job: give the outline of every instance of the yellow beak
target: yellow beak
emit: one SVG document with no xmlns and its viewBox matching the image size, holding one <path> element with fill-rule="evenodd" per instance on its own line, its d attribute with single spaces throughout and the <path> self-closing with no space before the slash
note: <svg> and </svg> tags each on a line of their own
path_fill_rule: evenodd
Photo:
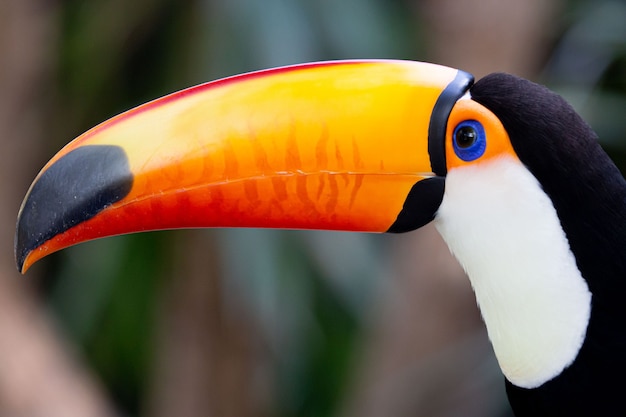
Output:
<svg viewBox="0 0 626 417">
<path fill-rule="evenodd" d="M 18 216 L 15 247 L 18 269 L 24 273 L 34 262 L 52 252 L 91 239 L 132 232 L 187 227 L 259 227 L 384 232 L 400 232 L 418 228 L 432 219 L 442 199 L 445 170 L 444 138 L 449 109 L 468 89 L 473 77 L 464 72 L 430 64 L 405 61 L 348 61 L 315 63 L 251 73 L 212 82 L 178 92 L 123 113 L 86 132 L 61 150 L 42 170 L 27 193 Z"/>
</svg>

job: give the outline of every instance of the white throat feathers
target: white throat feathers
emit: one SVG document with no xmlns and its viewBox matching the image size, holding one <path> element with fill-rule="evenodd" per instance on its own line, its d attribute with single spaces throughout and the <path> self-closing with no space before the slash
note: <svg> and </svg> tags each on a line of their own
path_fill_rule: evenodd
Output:
<svg viewBox="0 0 626 417">
<path fill-rule="evenodd" d="M 552 202 L 536 179 L 519 160 L 505 156 L 450 170 L 447 176 L 444 197 L 435 220 L 436 227 L 469 276 L 499 364 L 506 378 L 515 385 L 524 388 L 535 388 L 556 377 L 574 361 L 584 341 L 591 310 L 591 295 L 586 282 L 577 267 L 575 259 Z"/>
</svg>

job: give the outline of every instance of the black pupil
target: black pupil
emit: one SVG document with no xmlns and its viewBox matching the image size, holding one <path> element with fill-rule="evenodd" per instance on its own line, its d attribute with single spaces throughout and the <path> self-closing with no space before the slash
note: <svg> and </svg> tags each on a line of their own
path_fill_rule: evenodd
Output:
<svg viewBox="0 0 626 417">
<path fill-rule="evenodd" d="M 477 133 L 474 128 L 469 126 L 465 126 L 457 130 L 456 137 L 455 139 L 458 147 L 461 148 L 467 148 L 473 145 L 476 141 L 477 137 Z"/>
</svg>

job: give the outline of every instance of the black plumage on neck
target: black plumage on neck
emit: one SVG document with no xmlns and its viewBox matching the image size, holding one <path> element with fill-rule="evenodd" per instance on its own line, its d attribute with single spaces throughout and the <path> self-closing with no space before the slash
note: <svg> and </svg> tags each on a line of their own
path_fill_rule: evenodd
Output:
<svg viewBox="0 0 626 417">
<path fill-rule="evenodd" d="M 498 117 L 509 135 L 513 148 L 522 162 L 537 179 L 553 203 L 579 268 L 592 294 L 591 316 L 584 343 L 575 361 L 557 377 L 535 389 L 521 389 L 507 381 L 507 393 L 517 416 L 551 416 L 616 415 L 626 413 L 626 401 L 621 398 L 626 382 L 624 378 L 626 371 L 626 182 L 618 169 L 599 144 L 595 133 L 562 97 L 542 86 L 511 75 L 496 73 L 479 80 L 470 90 L 472 99 L 489 109 Z"/>
</svg>

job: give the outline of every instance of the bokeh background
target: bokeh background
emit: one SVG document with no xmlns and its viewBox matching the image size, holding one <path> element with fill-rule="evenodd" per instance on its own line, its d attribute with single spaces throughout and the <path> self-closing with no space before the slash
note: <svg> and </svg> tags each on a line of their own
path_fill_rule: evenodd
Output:
<svg viewBox="0 0 626 417">
<path fill-rule="evenodd" d="M 239 417 L 344 416 L 374 417 L 401 416 L 509 416 L 503 384 L 467 280 L 431 226 L 407 235 L 385 236 L 344 233 L 249 230 L 173 231 L 118 237 L 78 246 L 46 258 L 22 278 L 15 270 L 12 247 L 15 219 L 22 197 L 41 166 L 66 142 L 100 121 L 157 96 L 215 78 L 273 66 L 316 60 L 354 58 L 397 58 L 429 61 L 469 70 L 478 78 L 493 71 L 508 71 L 546 84 L 563 94 L 599 133 L 604 145 L 621 167 L 626 167 L 626 2 L 613 0 L 120 0 L 1 0 L 0 15 L 0 415 L 12 417 L 207 416 Z"/>
</svg>

